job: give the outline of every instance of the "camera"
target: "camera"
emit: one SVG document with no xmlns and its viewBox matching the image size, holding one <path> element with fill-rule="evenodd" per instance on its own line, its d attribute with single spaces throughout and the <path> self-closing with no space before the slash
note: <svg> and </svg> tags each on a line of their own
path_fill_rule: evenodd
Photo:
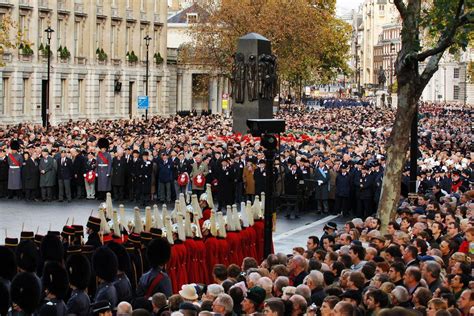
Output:
<svg viewBox="0 0 474 316">
<path fill-rule="evenodd" d="M 254 136 L 258 137 L 264 134 L 274 134 L 281 133 L 285 131 L 285 121 L 281 119 L 247 119 L 247 124 L 250 133 Z"/>
</svg>

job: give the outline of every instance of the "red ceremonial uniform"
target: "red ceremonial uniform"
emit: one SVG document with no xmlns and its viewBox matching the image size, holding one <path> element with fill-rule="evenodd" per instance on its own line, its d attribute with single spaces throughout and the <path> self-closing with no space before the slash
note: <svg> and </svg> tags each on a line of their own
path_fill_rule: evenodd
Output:
<svg viewBox="0 0 474 316">
<path fill-rule="evenodd" d="M 258 262 L 257 243 L 257 234 L 255 229 L 253 226 L 249 226 L 247 229 L 248 232 L 247 233 L 249 237 L 250 245 L 249 247 L 250 251 L 250 257 L 252 257 L 256 259 Z"/>
<path fill-rule="evenodd" d="M 237 264 L 239 267 L 241 264 L 243 259 L 242 256 L 241 248 L 242 246 L 240 237 L 240 233 L 235 231 L 229 231 L 231 232 L 227 232 L 227 241 L 229 250 L 228 259 L 229 264 Z"/>
<path fill-rule="evenodd" d="M 229 246 L 226 238 L 219 237 L 217 238 L 218 242 L 218 251 L 219 263 L 224 265 L 227 266 L 229 265 Z"/>
<path fill-rule="evenodd" d="M 214 283 L 212 272 L 214 265 L 217 264 L 222 263 L 218 260 L 220 259 L 218 255 L 219 251 L 219 242 L 216 237 L 212 236 L 210 236 L 206 238 L 204 242 L 206 254 L 206 263 L 209 268 L 206 277 L 206 284 L 210 284 Z"/>
<path fill-rule="evenodd" d="M 178 293 L 179 290 L 181 290 L 181 286 L 188 283 L 187 276 L 187 272 L 188 274 L 186 263 L 187 255 L 186 248 L 183 242 L 179 240 L 176 240 L 174 245 L 172 245 L 171 252 L 171 257 L 167 265 L 168 268 L 167 271 L 172 283 L 173 293 Z"/>
<path fill-rule="evenodd" d="M 199 267 L 197 258 L 196 245 L 195 241 L 191 238 L 187 238 L 184 244 L 186 248 L 187 254 L 187 260 L 186 260 L 188 275 L 188 281 L 192 283 L 196 283 L 197 281 L 199 271 Z"/>
<path fill-rule="evenodd" d="M 200 238 L 195 237 L 197 238 L 194 238 L 195 244 L 195 249 L 198 268 L 198 270 L 196 276 L 196 280 L 191 280 L 189 281 L 194 281 L 196 283 L 206 283 L 208 279 L 208 268 L 206 260 L 206 247 L 204 241 Z"/>
<path fill-rule="evenodd" d="M 241 249 L 243 258 L 252 256 L 250 248 L 251 246 L 251 239 L 250 232 L 247 227 L 242 227 L 242 229 L 240 233 Z"/>
</svg>

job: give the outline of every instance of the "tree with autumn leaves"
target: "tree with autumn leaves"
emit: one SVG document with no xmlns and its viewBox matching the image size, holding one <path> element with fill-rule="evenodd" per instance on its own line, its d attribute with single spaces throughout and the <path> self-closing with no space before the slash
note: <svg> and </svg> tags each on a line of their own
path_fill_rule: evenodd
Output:
<svg viewBox="0 0 474 316">
<path fill-rule="evenodd" d="M 23 34 L 23 30 L 18 30 L 17 32 L 17 27 L 16 23 L 12 20 L 10 14 L 5 14 L 0 21 L 0 67 L 4 66 L 3 54 L 10 49 L 15 48 L 26 46 L 29 48 L 32 46 L 32 43 L 27 40 L 25 40 Z M 16 32 L 16 37 L 15 34 L 15 30 Z"/>
<path fill-rule="evenodd" d="M 218 67 L 222 72 L 230 74 L 238 38 L 248 33 L 255 32 L 262 35 L 271 41 L 273 53 L 278 57 L 279 78 L 295 86 L 301 83 L 327 82 L 340 72 L 349 73 L 347 61 L 348 57 L 351 26 L 334 16 L 336 0 L 320 0 L 316 1 L 300 0 L 223 0 L 216 4 L 208 4 L 204 7 L 207 14 L 200 22 L 193 25 L 190 31 L 193 38 L 193 43 L 183 55 L 206 64 Z"/>
</svg>

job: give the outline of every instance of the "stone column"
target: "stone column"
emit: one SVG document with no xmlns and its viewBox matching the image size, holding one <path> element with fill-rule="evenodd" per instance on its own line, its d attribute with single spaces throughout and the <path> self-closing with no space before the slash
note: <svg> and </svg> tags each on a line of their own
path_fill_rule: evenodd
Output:
<svg viewBox="0 0 474 316">
<path fill-rule="evenodd" d="M 217 76 L 213 75 L 211 75 L 210 78 L 209 98 L 210 104 L 210 109 L 212 112 L 213 113 L 217 113 L 218 111 L 217 107 L 218 93 L 218 80 Z"/>
</svg>

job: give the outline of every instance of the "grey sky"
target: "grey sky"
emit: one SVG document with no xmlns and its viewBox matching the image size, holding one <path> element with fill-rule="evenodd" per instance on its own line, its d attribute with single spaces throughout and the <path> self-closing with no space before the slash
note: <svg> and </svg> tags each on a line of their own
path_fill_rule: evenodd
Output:
<svg viewBox="0 0 474 316">
<path fill-rule="evenodd" d="M 350 12 L 350 10 L 355 9 L 365 0 L 337 0 L 336 5 L 337 11 L 337 15 L 340 16 Z"/>
</svg>

